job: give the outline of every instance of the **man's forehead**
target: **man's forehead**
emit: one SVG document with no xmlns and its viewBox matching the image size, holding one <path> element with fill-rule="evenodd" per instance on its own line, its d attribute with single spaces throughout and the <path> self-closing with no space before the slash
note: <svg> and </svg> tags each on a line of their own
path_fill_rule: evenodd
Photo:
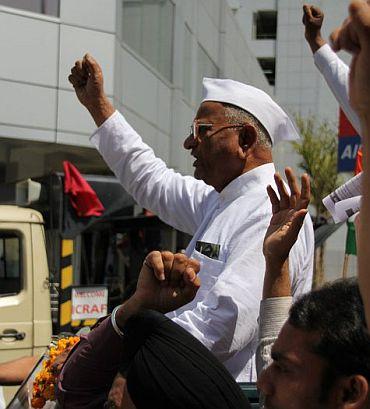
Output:
<svg viewBox="0 0 370 409">
<path fill-rule="evenodd" d="M 287 322 L 283 326 L 281 331 L 271 350 L 271 354 L 273 358 L 286 359 L 297 364 L 303 363 L 307 360 L 313 359 L 315 358 L 320 359 L 318 355 L 314 353 L 314 347 L 317 343 L 319 339 L 319 335 L 315 332 L 304 331 L 294 327 Z"/>
<path fill-rule="evenodd" d="M 206 102 L 202 102 L 198 109 L 195 119 L 200 119 L 216 117 L 224 116 L 225 114 L 225 109 L 222 103 L 218 102 L 210 101 L 204 101 Z"/>
</svg>

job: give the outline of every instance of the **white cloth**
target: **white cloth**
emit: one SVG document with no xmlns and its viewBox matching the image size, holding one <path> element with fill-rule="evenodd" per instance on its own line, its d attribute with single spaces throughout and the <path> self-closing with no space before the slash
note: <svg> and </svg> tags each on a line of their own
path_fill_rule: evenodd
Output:
<svg viewBox="0 0 370 409">
<path fill-rule="evenodd" d="M 215 354 L 237 380 L 242 381 L 254 380 L 256 376 L 253 356 L 257 346 L 257 318 L 262 291 L 265 263 L 262 251 L 263 238 L 271 217 L 271 206 L 265 189 L 268 184 L 274 185 L 273 177 L 275 169 L 272 163 L 258 167 L 232 181 L 220 194 L 211 187 L 189 176 L 183 176 L 167 168 L 166 164 L 155 156 L 151 148 L 144 143 L 140 137 L 119 113 L 115 112 L 92 136 L 92 141 L 124 187 L 142 207 L 149 209 L 170 225 L 194 236 L 185 253 L 201 261 L 200 277 L 202 284 L 194 301 L 170 315 L 176 322 L 190 332 Z M 298 295 L 311 289 L 314 240 L 311 220 L 307 217 L 296 244 L 291 251 L 290 266 L 293 294 Z M 219 259 L 209 258 L 195 249 L 197 240 L 220 245 Z"/>
<path fill-rule="evenodd" d="M 5 409 L 6 407 L 5 399 L 4 396 L 3 392 L 3 388 L 4 387 L 0 386 L 0 409 Z"/>
<path fill-rule="evenodd" d="M 293 122 L 280 106 L 266 93 L 260 89 L 231 79 L 203 78 L 203 102 L 208 101 L 213 101 L 231 104 L 241 108 L 250 113 L 261 123 L 268 132 L 271 139 L 274 144 L 284 140 L 294 140 L 299 139 L 299 133 Z"/>
<path fill-rule="evenodd" d="M 324 77 L 328 85 L 348 119 L 359 134 L 361 134 L 361 130 L 360 121 L 356 113 L 349 104 L 349 68 L 337 55 L 327 43 L 314 53 L 314 60 L 315 64 Z"/>
</svg>

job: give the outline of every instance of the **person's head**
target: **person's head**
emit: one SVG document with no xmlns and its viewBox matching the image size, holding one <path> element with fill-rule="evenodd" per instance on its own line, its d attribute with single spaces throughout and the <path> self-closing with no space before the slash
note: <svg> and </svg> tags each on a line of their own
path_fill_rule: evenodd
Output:
<svg viewBox="0 0 370 409">
<path fill-rule="evenodd" d="M 197 112 L 190 135 L 184 140 L 184 147 L 189 150 L 196 159 L 193 166 L 195 167 L 194 176 L 213 186 L 217 191 L 221 191 L 227 184 L 242 174 L 256 167 L 272 161 L 271 149 L 272 143 L 284 139 L 296 139 L 298 135 L 295 127 L 283 110 L 264 92 L 254 87 L 231 80 L 204 78 L 203 83 L 204 98 Z"/>
<path fill-rule="evenodd" d="M 370 339 L 366 326 L 363 306 L 357 282 L 353 279 L 338 281 L 304 295 L 291 308 L 288 319 L 281 331 L 277 340 L 273 346 L 271 355 L 274 362 L 259 376 L 258 386 L 266 397 L 266 409 L 275 409 L 344 408 L 348 409 L 369 408 L 370 358 Z"/>
<path fill-rule="evenodd" d="M 125 355 L 121 371 L 127 377 L 122 406 L 126 409 L 161 409 L 165 408 L 188 409 L 250 409 L 249 403 L 238 385 L 229 373 L 211 352 L 188 332 L 160 313 L 153 311 L 145 311 L 129 319 L 125 331 L 128 343 L 125 347 Z"/>
</svg>

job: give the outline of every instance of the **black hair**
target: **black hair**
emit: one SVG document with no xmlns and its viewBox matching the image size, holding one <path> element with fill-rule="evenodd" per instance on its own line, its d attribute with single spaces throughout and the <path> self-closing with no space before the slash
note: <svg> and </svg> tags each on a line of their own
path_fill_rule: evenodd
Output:
<svg viewBox="0 0 370 409">
<path fill-rule="evenodd" d="M 288 322 L 293 326 L 304 331 L 315 332 L 319 334 L 319 340 L 314 347 L 314 352 L 321 356 L 327 363 L 331 377 L 348 376 L 356 374 L 364 376 L 370 382 L 370 337 L 366 325 L 364 309 L 357 281 L 356 279 L 344 279 L 336 281 L 304 295 L 291 307 Z"/>
</svg>

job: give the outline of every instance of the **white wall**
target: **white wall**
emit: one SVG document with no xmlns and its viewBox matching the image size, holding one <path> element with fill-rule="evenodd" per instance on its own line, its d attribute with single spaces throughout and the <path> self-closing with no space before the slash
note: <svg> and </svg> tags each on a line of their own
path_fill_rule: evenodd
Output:
<svg viewBox="0 0 370 409">
<path fill-rule="evenodd" d="M 17 179 L 33 176 L 32 167 L 23 165 L 27 159 L 19 144 L 28 141 L 26 147 L 38 155 L 38 163 L 33 173 L 47 172 L 50 161 L 43 155 L 52 154 L 63 148 L 68 157 L 68 146 L 90 148 L 89 136 L 95 127 L 86 110 L 79 104 L 67 79 L 73 63 L 88 51 L 100 62 L 105 76 L 105 90 L 118 109 L 122 110 L 142 136 L 169 165 L 185 173 L 192 173 L 189 155 L 183 151 L 182 144 L 199 101 L 199 68 L 197 64 L 197 50 L 200 45 L 219 70 L 219 75 L 251 83 L 271 93 L 270 88 L 242 32 L 225 0 L 174 0 L 175 10 L 172 81 L 165 78 L 121 39 L 122 25 L 122 2 L 118 0 L 60 0 L 60 18 L 51 17 L 0 6 L 0 31 L 7 40 L 1 43 L 0 88 L 4 103 L 0 107 L 0 136 L 3 148 L 9 153 L 0 157 L 18 158 L 6 178 Z M 190 62 L 185 60 L 184 39 L 186 28 L 191 34 Z M 32 141 L 48 142 L 48 149 L 40 149 L 41 144 L 32 145 Z M 84 150 L 85 161 L 80 166 L 88 165 L 89 157 Z M 190 80 L 190 84 L 184 84 L 184 77 Z M 17 145 L 11 144 L 12 140 L 20 141 Z M 91 154 L 91 161 L 97 157 Z M 55 164 L 57 171 L 61 164 Z M 184 91 L 185 85 L 191 88 Z"/>
</svg>

